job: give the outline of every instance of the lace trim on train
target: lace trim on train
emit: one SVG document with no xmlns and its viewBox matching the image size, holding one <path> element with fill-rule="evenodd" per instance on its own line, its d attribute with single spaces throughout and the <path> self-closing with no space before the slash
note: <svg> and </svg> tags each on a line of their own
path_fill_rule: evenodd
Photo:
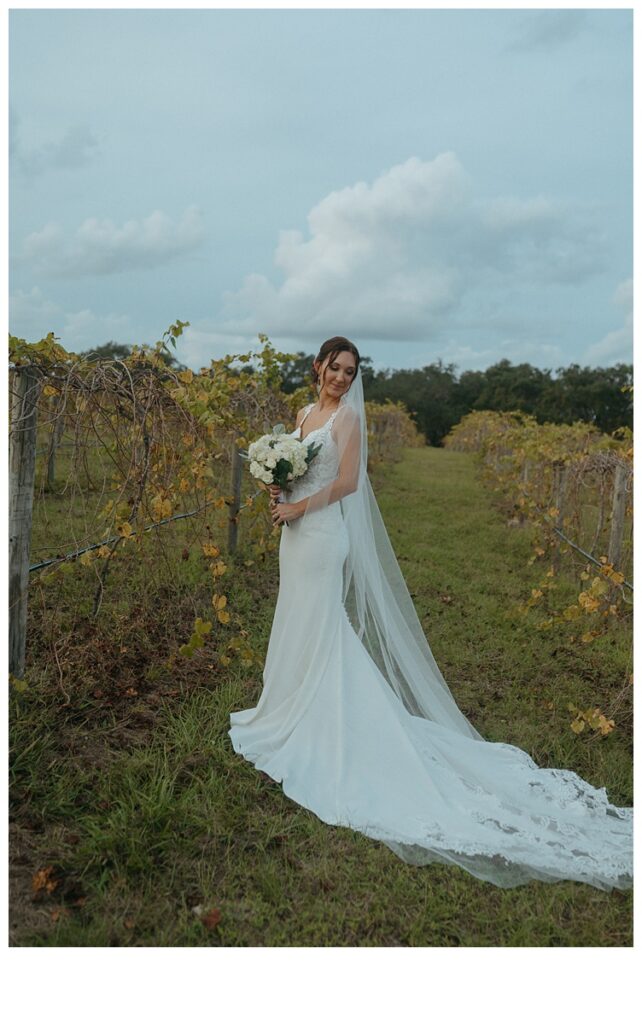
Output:
<svg viewBox="0 0 642 1024">
<path fill-rule="evenodd" d="M 570 770 L 540 768 L 525 751 L 507 744 L 496 744 L 510 751 L 515 757 L 514 770 L 517 780 L 516 791 L 523 787 L 525 801 L 531 807 L 534 793 L 541 799 L 542 808 L 527 813 L 460 775 L 457 780 L 463 789 L 475 794 L 474 809 L 461 800 L 460 805 L 482 834 L 475 839 L 444 832 L 439 823 L 419 816 L 408 821 L 408 836 L 390 835 L 376 825 L 361 830 L 370 837 L 381 840 L 408 863 L 420 864 L 429 862 L 458 863 L 480 877 L 495 881 L 501 876 L 509 885 L 532 879 L 601 880 L 609 887 L 632 878 L 631 837 L 632 808 L 617 808 L 609 802 L 605 787 L 597 789 Z M 423 747 L 422 756 L 438 766 L 439 758 Z"/>
</svg>

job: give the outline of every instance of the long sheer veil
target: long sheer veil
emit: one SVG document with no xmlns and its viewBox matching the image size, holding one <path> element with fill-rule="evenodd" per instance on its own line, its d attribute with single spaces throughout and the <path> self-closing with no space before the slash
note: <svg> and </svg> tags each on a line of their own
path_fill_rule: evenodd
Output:
<svg viewBox="0 0 642 1024">
<path fill-rule="evenodd" d="M 411 714 L 433 721 L 469 738 L 484 740 L 459 709 L 435 660 L 423 631 L 388 535 L 367 473 L 368 449 L 366 414 L 361 371 L 358 369 L 348 391 L 341 396 L 339 407 L 334 417 L 328 442 L 337 444 L 340 488 L 344 487 L 346 492 L 339 499 L 349 539 L 349 548 L 344 567 L 342 599 L 352 626 L 388 683 Z M 336 482 L 330 482 L 310 498 L 303 518 L 312 523 L 316 512 L 337 500 Z M 332 543 L 332 538 L 321 525 L 322 517 L 317 517 L 320 543 Z"/>
</svg>

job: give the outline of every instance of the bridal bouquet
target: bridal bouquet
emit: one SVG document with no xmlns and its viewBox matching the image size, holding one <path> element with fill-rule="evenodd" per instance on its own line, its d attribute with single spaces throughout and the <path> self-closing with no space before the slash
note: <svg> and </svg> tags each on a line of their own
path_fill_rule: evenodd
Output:
<svg viewBox="0 0 642 1024">
<path fill-rule="evenodd" d="M 250 462 L 250 472 L 257 479 L 266 484 L 275 484 L 281 488 L 282 492 L 289 490 L 288 483 L 304 475 L 310 463 L 322 447 L 313 443 L 307 445 L 296 437 L 285 433 L 284 424 L 277 424 L 269 434 L 263 435 L 248 446 L 247 453 L 241 450 L 239 454 Z"/>
</svg>

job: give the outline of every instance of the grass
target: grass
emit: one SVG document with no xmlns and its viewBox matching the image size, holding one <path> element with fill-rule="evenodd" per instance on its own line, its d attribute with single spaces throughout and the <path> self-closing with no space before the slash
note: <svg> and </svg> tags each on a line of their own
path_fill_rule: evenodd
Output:
<svg viewBox="0 0 642 1024">
<path fill-rule="evenodd" d="M 185 591 L 156 611 L 153 630 L 142 613 L 127 615 L 134 602 L 159 604 L 149 581 L 116 567 L 100 625 L 75 626 L 76 681 L 70 705 L 57 687 L 45 643 L 39 646 L 35 605 L 27 692 L 12 699 L 12 945 L 38 946 L 631 946 L 632 893 L 605 892 L 574 882 L 538 883 L 503 891 L 456 868 L 407 866 L 382 845 L 348 829 L 328 826 L 284 796 L 282 789 L 233 752 L 227 733 L 229 712 L 256 703 L 261 687 L 260 671 L 233 666 L 219 677 L 208 669 L 207 646 L 191 662 L 166 668 L 178 624 L 191 618 L 194 603 L 207 596 L 207 575 L 193 559 L 180 563 Z M 542 766 L 572 768 L 595 785 L 605 785 L 613 803 L 632 804 L 631 743 L 623 727 L 603 739 L 572 734 L 567 703 L 606 707 L 630 670 L 631 623 L 614 622 L 606 637 L 586 647 L 570 643 L 566 635 L 543 632 L 505 613 L 528 595 L 542 568 L 528 565 L 530 528 L 508 529 L 493 497 L 477 480 L 471 455 L 427 448 L 406 451 L 402 462 L 386 469 L 374 482 L 382 512 L 432 650 L 462 709 L 486 738 L 521 745 Z M 230 600 L 251 625 L 253 644 L 266 651 L 278 583 L 275 554 L 263 565 L 236 569 Z M 44 870 L 49 884 L 33 890 L 34 873 Z M 570 578 L 553 595 L 577 593 Z M 135 681 L 135 698 L 122 694 Z"/>
</svg>

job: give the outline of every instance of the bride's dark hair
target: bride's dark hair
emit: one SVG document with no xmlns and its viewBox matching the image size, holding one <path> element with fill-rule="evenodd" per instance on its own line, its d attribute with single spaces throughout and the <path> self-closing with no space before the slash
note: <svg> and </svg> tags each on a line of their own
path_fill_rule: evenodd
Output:
<svg viewBox="0 0 642 1024">
<path fill-rule="evenodd" d="M 342 351 L 349 351 L 355 356 L 355 373 L 359 366 L 360 358 L 359 353 L 355 345 L 347 338 L 340 336 L 336 336 L 327 340 L 323 343 L 315 360 L 322 363 L 328 355 L 329 356 L 328 365 L 337 354 Z M 316 385 L 320 378 L 313 364 L 311 371 L 312 382 Z"/>
</svg>

